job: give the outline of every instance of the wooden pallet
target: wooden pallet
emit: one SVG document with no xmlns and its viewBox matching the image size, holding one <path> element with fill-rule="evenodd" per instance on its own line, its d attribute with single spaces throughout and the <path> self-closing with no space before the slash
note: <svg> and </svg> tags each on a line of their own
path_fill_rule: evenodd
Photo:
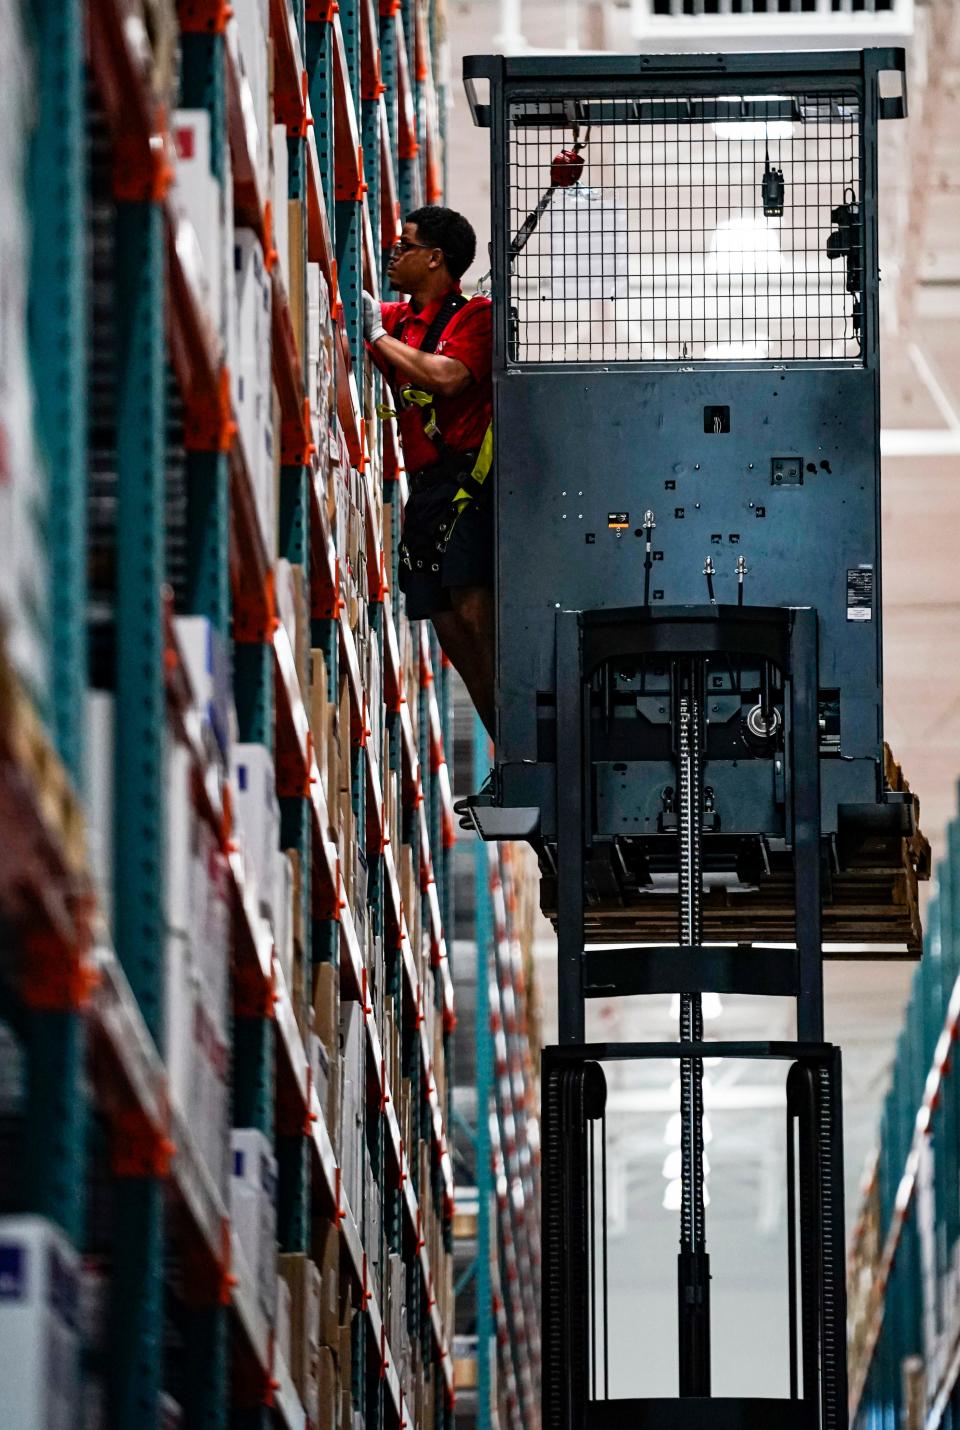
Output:
<svg viewBox="0 0 960 1430">
<path fill-rule="evenodd" d="M 919 802 L 914 795 L 914 834 L 900 841 L 900 864 L 874 868 L 853 868 L 833 876 L 825 893 L 823 912 L 823 943 L 845 946 L 844 950 L 824 954 L 829 958 L 919 957 L 923 946 L 918 884 L 930 876 L 930 845 L 919 829 Z M 738 891 L 710 887 L 704 895 L 704 942 L 792 942 L 794 938 L 794 881 L 791 873 L 773 873 L 755 888 Z M 672 943 L 677 941 L 677 905 L 673 894 L 640 894 L 628 900 L 587 903 L 586 934 L 588 944 L 606 941 Z M 889 790 L 910 793 L 901 768 L 885 745 L 885 781 Z M 541 907 L 546 916 L 556 921 L 556 879 L 545 875 L 541 883 Z M 869 952 L 860 952 L 861 945 L 873 945 Z"/>
</svg>

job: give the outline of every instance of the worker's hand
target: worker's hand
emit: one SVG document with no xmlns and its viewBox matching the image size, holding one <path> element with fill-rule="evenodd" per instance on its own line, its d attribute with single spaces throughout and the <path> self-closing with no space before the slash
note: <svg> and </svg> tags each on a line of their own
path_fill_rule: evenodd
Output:
<svg viewBox="0 0 960 1430">
<path fill-rule="evenodd" d="M 381 303 L 365 290 L 362 295 L 363 305 L 363 317 L 364 335 L 368 343 L 374 343 L 387 334 L 382 321 Z"/>
</svg>

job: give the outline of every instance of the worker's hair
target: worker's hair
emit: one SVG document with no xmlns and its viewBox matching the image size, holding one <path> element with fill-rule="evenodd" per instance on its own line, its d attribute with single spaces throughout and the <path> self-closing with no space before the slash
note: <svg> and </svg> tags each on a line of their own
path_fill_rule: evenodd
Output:
<svg viewBox="0 0 960 1430">
<path fill-rule="evenodd" d="M 418 235 L 421 240 L 442 250 L 451 276 L 457 281 L 473 262 L 476 252 L 477 239 L 473 227 L 461 213 L 447 207 L 436 205 L 426 205 L 407 214 L 406 221 L 416 225 Z"/>
</svg>

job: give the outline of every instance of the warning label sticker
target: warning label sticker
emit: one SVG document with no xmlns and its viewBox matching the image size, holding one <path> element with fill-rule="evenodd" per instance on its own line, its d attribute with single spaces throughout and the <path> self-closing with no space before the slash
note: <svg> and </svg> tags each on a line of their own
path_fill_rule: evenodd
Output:
<svg viewBox="0 0 960 1430">
<path fill-rule="evenodd" d="M 874 571 L 872 566 L 863 566 L 856 568 L 848 568 L 846 580 L 847 621 L 872 621 L 872 613 L 874 586 Z"/>
</svg>

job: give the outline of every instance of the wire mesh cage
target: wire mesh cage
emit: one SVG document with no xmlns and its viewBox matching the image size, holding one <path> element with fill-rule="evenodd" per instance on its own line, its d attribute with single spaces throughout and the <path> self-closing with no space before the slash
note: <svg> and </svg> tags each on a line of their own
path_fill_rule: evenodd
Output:
<svg viewBox="0 0 960 1430">
<path fill-rule="evenodd" d="M 510 103 L 507 184 L 511 318 L 510 359 L 519 363 L 863 360 L 863 266 L 861 109 L 857 94 L 816 92 L 809 95 L 689 97 L 541 99 Z"/>
</svg>

